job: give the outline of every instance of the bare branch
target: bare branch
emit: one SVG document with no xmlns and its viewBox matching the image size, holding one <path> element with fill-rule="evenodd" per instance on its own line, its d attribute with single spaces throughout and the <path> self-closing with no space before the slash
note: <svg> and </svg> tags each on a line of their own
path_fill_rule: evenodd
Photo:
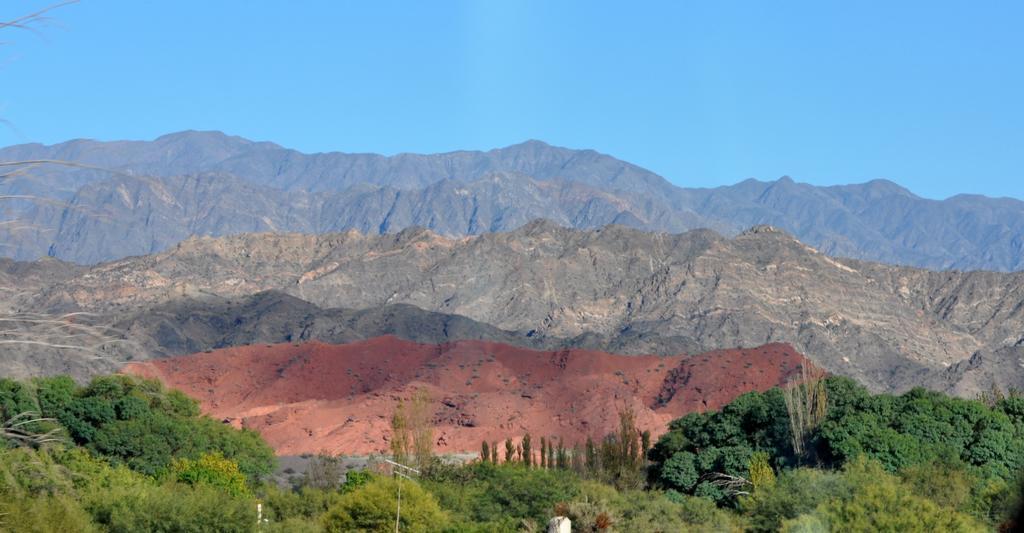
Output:
<svg viewBox="0 0 1024 533">
<path fill-rule="evenodd" d="M 65 1 L 45 7 L 37 11 L 10 21 L 4 22 L 0 21 L 0 30 L 7 29 L 20 29 L 30 31 L 38 35 L 38 31 L 31 26 L 47 22 L 53 20 L 46 14 L 58 8 L 79 2 L 76 0 L 65 0 Z"/>
<path fill-rule="evenodd" d="M 745 489 L 754 485 L 748 480 L 739 476 L 735 476 L 723 473 L 713 472 L 704 475 L 700 477 L 699 482 L 706 482 L 720 489 L 728 495 L 732 496 L 749 495 L 750 491 Z"/>
<path fill-rule="evenodd" d="M 24 160 L 0 162 L 0 167 L 12 167 L 29 166 L 36 167 L 44 165 L 52 165 L 77 168 L 100 171 L 118 175 L 133 177 L 133 174 L 88 164 L 71 161 L 44 159 L 36 160 Z"/>
<path fill-rule="evenodd" d="M 5 421 L 0 428 L 0 438 L 13 441 L 19 445 L 26 446 L 38 447 L 48 443 L 62 442 L 62 429 L 58 426 L 47 431 L 38 431 L 25 427 L 30 424 L 47 423 L 58 423 L 55 419 L 42 416 L 35 412 L 27 411 L 19 414 Z"/>
<path fill-rule="evenodd" d="M 126 339 L 126 333 L 108 325 L 89 323 L 97 317 L 90 313 L 76 312 L 59 315 L 49 315 L 34 313 L 16 313 L 0 314 L 0 346 L 22 346 L 45 347 L 53 350 L 78 352 L 88 359 L 99 360 L 112 360 L 117 358 L 117 354 L 139 349 L 136 343 Z"/>
</svg>

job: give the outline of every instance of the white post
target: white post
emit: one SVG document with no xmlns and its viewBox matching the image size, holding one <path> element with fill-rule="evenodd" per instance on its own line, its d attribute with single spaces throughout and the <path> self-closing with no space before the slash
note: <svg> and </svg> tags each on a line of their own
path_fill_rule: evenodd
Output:
<svg viewBox="0 0 1024 533">
<path fill-rule="evenodd" d="M 570 518 L 558 516 L 551 519 L 548 524 L 547 529 L 547 533 L 571 533 L 572 531 Z"/>
<path fill-rule="evenodd" d="M 386 459 L 383 460 L 392 466 L 392 472 L 398 484 L 398 497 L 396 509 L 395 533 L 399 533 L 400 518 L 401 488 L 402 478 L 412 480 L 413 478 L 403 472 L 403 471 L 418 475 L 420 471 L 414 468 Z"/>
<path fill-rule="evenodd" d="M 395 532 L 399 533 L 400 508 L 401 502 L 401 477 L 396 477 L 396 481 L 398 482 L 398 497 L 396 511 L 396 515 Z"/>
</svg>

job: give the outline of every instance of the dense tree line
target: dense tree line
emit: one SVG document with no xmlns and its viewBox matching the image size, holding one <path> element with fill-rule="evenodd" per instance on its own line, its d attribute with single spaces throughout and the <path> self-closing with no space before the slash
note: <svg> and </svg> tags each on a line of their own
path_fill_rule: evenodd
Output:
<svg viewBox="0 0 1024 533">
<path fill-rule="evenodd" d="M 655 445 L 637 429 L 629 411 L 621 413 L 619 430 L 604 438 L 566 446 L 564 437 L 506 440 L 504 462 L 499 441 L 482 443 L 479 461 L 457 465 L 430 455 L 417 441 L 427 442 L 422 420 L 428 399 L 418 394 L 397 413 L 397 426 L 408 433 L 398 450 L 421 468 L 414 480 L 392 477 L 378 460 L 365 471 L 347 471 L 338 457 L 316 457 L 289 488 L 267 482 L 274 458 L 258 436 L 200 416 L 195 402 L 152 381 L 109 375 L 82 387 L 65 377 L 22 381 L 0 380 L 0 413 L 6 446 L 0 449 L 0 531 L 394 531 L 398 489 L 402 491 L 401 531 L 453 532 L 538 531 L 554 514 L 571 517 L 575 531 L 983 531 L 1006 527 L 1019 499 L 1018 487 L 1024 420 L 1021 397 L 991 395 L 983 401 L 963 400 L 917 389 L 902 395 L 872 395 L 851 381 L 837 377 L 803 383 L 813 391 L 776 390 L 743 395 L 719 411 L 688 415 L 675 421 Z M 794 431 L 793 416 L 803 419 Z"/>
<path fill-rule="evenodd" d="M 0 449 L 0 531 L 251 531 L 258 520 L 253 495 L 276 462 L 272 451 L 255 432 L 237 430 L 199 414 L 198 403 L 179 392 L 165 390 L 158 382 L 125 376 L 104 376 L 82 387 L 66 376 L 20 382 L 7 379 L 0 380 L 0 420 L 5 428 Z"/>
<path fill-rule="evenodd" d="M 874 395 L 848 378 L 831 377 L 809 385 L 823 388 L 822 395 L 829 400 L 820 420 L 795 443 L 791 423 L 793 406 L 782 388 L 742 395 L 719 411 L 690 414 L 672 422 L 669 431 L 660 438 L 650 453 L 649 483 L 655 487 L 708 498 L 735 509 L 751 505 L 767 492 L 803 493 L 795 478 L 831 486 L 808 495 L 807 502 L 819 502 L 821 494 L 837 497 L 857 493 L 842 480 L 853 478 L 854 484 L 872 478 L 859 473 L 872 470 L 874 479 L 908 484 L 918 489 L 909 493 L 937 496 L 929 500 L 954 505 L 954 509 L 990 525 L 1005 521 L 1017 503 L 1024 459 L 1024 398 L 1014 395 L 984 401 L 955 398 L 918 388 L 901 395 Z M 779 482 L 772 488 L 759 488 L 753 481 L 755 470 L 763 479 L 779 471 Z M 816 506 L 791 506 L 782 516 L 792 520 L 802 511 L 811 512 Z M 939 486 L 953 481 L 962 493 L 953 499 Z M 879 490 L 896 490 L 884 484 Z"/>
<path fill-rule="evenodd" d="M 528 433 L 524 434 L 519 444 L 514 444 L 512 439 L 507 439 L 505 445 L 506 451 L 505 462 L 520 464 L 527 468 L 552 469 L 571 471 L 581 478 L 597 480 L 624 489 L 640 489 L 645 484 L 646 458 L 651 446 L 651 435 L 649 431 L 642 431 L 637 428 L 634 411 L 625 408 L 619 415 L 619 428 L 617 432 L 608 434 L 596 444 L 589 435 L 583 445 L 578 441 L 570 447 L 566 446 L 564 437 L 540 437 L 540 450 L 533 450 L 533 437 Z M 481 462 L 499 464 L 495 445 L 483 440 L 479 457 Z"/>
<path fill-rule="evenodd" d="M 72 443 L 85 448 L 117 465 L 122 464 L 137 472 L 153 475 L 170 468 L 174 460 L 182 458 L 194 459 L 206 452 L 218 452 L 235 462 L 246 477 L 256 481 L 272 472 L 275 461 L 273 451 L 256 433 L 248 430 L 237 431 L 220 422 L 200 415 L 198 403 L 178 391 L 164 389 L 159 382 L 120 375 L 97 377 L 87 386 L 80 386 L 67 376 L 37 379 L 27 382 L 0 379 L 0 420 L 11 420 L 26 412 L 41 420 L 25 428 L 38 433 L 56 430 Z"/>
</svg>

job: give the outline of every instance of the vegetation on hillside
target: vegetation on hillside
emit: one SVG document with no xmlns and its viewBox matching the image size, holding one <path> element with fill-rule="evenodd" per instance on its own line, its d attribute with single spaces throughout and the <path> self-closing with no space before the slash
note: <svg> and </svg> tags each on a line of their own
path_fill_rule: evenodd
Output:
<svg viewBox="0 0 1024 533">
<path fill-rule="evenodd" d="M 649 481 L 652 487 L 710 498 L 725 507 L 758 515 L 766 504 L 776 507 L 778 516 L 768 521 L 755 521 L 754 530 L 775 530 L 785 521 L 807 514 L 799 524 L 822 523 L 852 527 L 845 504 L 865 512 L 863 506 L 890 504 L 892 512 L 921 514 L 917 523 L 924 524 L 924 515 L 937 516 L 934 511 L 923 511 L 933 505 L 961 514 L 951 524 L 966 516 L 990 526 L 1006 521 L 1018 503 L 1024 456 L 1024 397 L 989 396 L 985 401 L 954 398 L 918 388 L 901 395 L 873 395 L 848 378 L 832 377 L 797 386 L 815 389 L 828 402 L 817 423 L 803 431 L 793 431 L 794 405 L 791 391 L 777 389 L 740 396 L 720 411 L 690 414 L 674 421 L 650 452 Z M 778 472 L 778 480 L 758 483 L 757 479 L 773 478 Z M 722 479 L 739 480 L 738 484 L 723 483 Z"/>
<path fill-rule="evenodd" d="M 336 457 L 315 457 L 306 476 L 297 476 L 292 487 L 278 487 L 265 478 L 273 467 L 273 455 L 258 436 L 200 416 L 195 402 L 150 380 L 109 375 L 82 387 L 62 377 L 19 382 L 0 379 L 0 419 L 9 430 L 0 453 L 0 529 L 18 531 L 394 531 L 399 488 L 401 492 L 400 530 L 461 532 L 540 531 L 552 515 L 569 516 L 576 531 L 984 531 L 1007 527 L 1018 502 L 1024 425 L 1024 400 L 1016 396 L 964 401 L 917 389 L 901 396 L 871 395 L 847 378 L 807 379 L 805 391 L 779 390 L 743 395 L 720 411 L 683 416 L 653 446 L 625 410 L 618 432 L 594 443 L 565 445 L 573 436 L 545 436 L 506 442 L 504 458 L 498 442 L 482 443 L 482 459 L 462 466 L 427 456 L 417 440 L 426 438 L 421 412 L 429 401 L 420 394 L 396 416 L 395 425 L 409 432 L 400 450 L 421 468 L 414 480 L 391 476 L 381 461 L 366 471 L 347 471 Z"/>
</svg>

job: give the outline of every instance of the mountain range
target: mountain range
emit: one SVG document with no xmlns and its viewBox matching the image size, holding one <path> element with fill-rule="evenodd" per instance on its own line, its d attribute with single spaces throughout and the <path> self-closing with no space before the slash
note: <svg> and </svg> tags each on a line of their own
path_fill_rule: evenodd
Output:
<svg viewBox="0 0 1024 533">
<path fill-rule="evenodd" d="M 407 154 L 393 155 L 331 153 L 305 154 L 267 142 L 255 142 L 214 132 L 186 131 L 147 141 L 71 141 L 51 146 L 28 144 L 0 149 L 0 161 L 37 161 L 35 165 L 0 180 L 0 195 L 36 198 L 9 200 L 4 207 L 8 223 L 0 225 L 1 254 L 24 261 L 50 256 L 84 265 L 163 251 L 192 236 L 222 236 L 253 232 L 328 233 L 354 229 L 364 233 L 394 234 L 410 227 L 425 227 L 449 238 L 513 230 L 540 216 L 569 228 L 594 229 L 613 224 L 672 234 L 703 227 L 731 237 L 750 227 L 767 224 L 783 230 L 828 255 L 935 269 L 1014 271 L 1024 268 L 1024 201 L 961 194 L 942 201 L 921 198 L 894 183 L 880 180 L 855 185 L 819 187 L 783 178 L 769 183 L 750 179 L 731 186 L 712 188 L 684 188 L 640 167 L 591 150 L 571 150 L 533 141 L 484 152 L 462 151 L 429 155 Z M 45 163 L 57 160 L 74 165 Z"/>
<path fill-rule="evenodd" d="M 46 271 L 49 275 L 20 278 L 19 290 L 3 294 L 3 306 L 12 312 L 80 313 L 102 318 L 132 346 L 124 355 L 144 359 L 247 344 L 309 341 L 350 342 L 387 334 L 427 343 L 483 339 L 534 349 L 585 348 L 625 354 L 693 354 L 719 349 L 787 343 L 825 370 L 855 378 L 875 391 L 899 391 L 920 385 L 968 396 L 995 386 L 1004 388 L 1024 386 L 1024 273 L 940 272 L 828 256 L 773 227 L 759 226 L 730 238 L 706 229 L 674 234 L 646 232 L 614 225 L 591 230 L 571 230 L 541 219 L 509 232 L 450 238 L 419 227 L 384 236 L 353 231 L 318 235 L 270 233 L 191 238 L 162 253 L 119 260 L 91 267 L 69 265 L 50 259 L 37 264 L 7 262 L 6 272 Z M 6 357 L 5 366 L 19 360 L 25 369 L 48 359 L 36 351 L 32 357 Z M 95 366 L 91 353 L 77 363 L 84 373 Z M 53 359 L 67 366 L 74 356 L 58 354 Z"/>
</svg>

